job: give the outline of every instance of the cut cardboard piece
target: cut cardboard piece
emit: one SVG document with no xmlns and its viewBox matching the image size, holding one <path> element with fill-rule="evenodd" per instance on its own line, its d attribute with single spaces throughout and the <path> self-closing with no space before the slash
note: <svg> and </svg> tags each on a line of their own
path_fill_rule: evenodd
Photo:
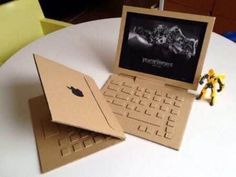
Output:
<svg viewBox="0 0 236 177">
<path fill-rule="evenodd" d="M 42 172 L 46 172 L 53 169 L 98 151 L 112 145 L 122 141 L 125 137 L 122 129 L 110 109 L 95 82 L 88 76 L 37 55 L 34 56 L 35 61 L 43 90 L 45 95 L 39 97 L 33 98 L 29 101 L 33 125 Z"/>
<path fill-rule="evenodd" d="M 123 128 L 126 132 L 131 134 L 151 141 L 173 149 L 178 150 L 180 147 L 191 108 L 194 98 L 193 94 L 189 94 L 183 89 L 163 85 L 159 82 L 151 82 L 145 79 L 137 78 L 136 79 L 115 75 L 111 75 L 103 87 L 102 91 L 106 99 Z"/>
<path fill-rule="evenodd" d="M 124 134 L 122 129 L 118 122 L 114 116 L 102 95 L 94 80 L 88 76 L 79 72 L 66 67 L 63 65 L 54 62 L 44 58 L 40 56 L 34 55 L 36 65 L 41 82 L 46 98 L 53 122 L 55 122 L 84 129 L 112 136 L 122 139 L 124 139 Z M 79 92 L 83 95 L 77 95 L 79 94 L 75 92 Z"/>
<path fill-rule="evenodd" d="M 121 142 L 120 139 L 89 131 L 81 129 L 52 122 L 51 119 L 51 114 L 47 105 L 46 101 L 45 96 L 40 96 L 35 98 L 34 98 L 29 101 L 34 132 L 37 145 L 38 153 L 40 161 L 41 172 L 47 172 L 51 170 L 79 159 L 103 149 L 117 143 Z"/>
<path fill-rule="evenodd" d="M 114 65 L 114 73 L 117 75 L 112 75 L 105 84 L 102 89 L 103 94 L 122 126 L 125 132 L 135 135 L 177 150 L 180 148 L 181 143 L 188 118 L 194 98 L 194 96 L 188 92 L 188 89 L 196 90 L 202 69 L 215 19 L 211 17 L 158 10 L 124 6 L 122 16 L 118 45 L 117 44 L 116 59 Z"/>
</svg>

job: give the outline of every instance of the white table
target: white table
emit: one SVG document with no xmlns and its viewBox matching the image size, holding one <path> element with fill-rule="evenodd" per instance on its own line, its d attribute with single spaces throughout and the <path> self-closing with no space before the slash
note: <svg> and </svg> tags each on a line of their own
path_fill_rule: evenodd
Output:
<svg viewBox="0 0 236 177">
<path fill-rule="evenodd" d="M 236 45 L 213 32 L 211 39 L 209 48 L 203 70 L 204 74 L 209 68 L 213 68 L 220 73 L 225 73 L 227 77 L 225 90 L 219 94 L 219 100 L 214 107 L 210 107 L 207 102 L 194 100 L 185 135 L 179 152 L 154 143 L 127 134 L 126 141 L 47 173 L 42 176 L 95 177 L 115 177 L 130 176 L 137 177 L 141 176 L 146 177 L 173 177 L 177 176 L 182 177 L 187 177 L 194 176 L 201 177 L 220 176 L 235 177 L 236 173 L 236 87 Z M 9 59 L 0 69 L 0 177 L 28 177 L 41 176 L 40 171 L 39 164 L 28 104 L 28 99 L 35 96 L 41 95 L 42 91 L 31 53 L 36 53 L 53 60 L 85 73 L 93 77 L 100 88 L 111 73 L 114 60 L 119 31 L 120 19 L 106 19 L 104 20 L 94 21 L 69 27 L 46 36 L 32 43 L 21 50 Z"/>
</svg>

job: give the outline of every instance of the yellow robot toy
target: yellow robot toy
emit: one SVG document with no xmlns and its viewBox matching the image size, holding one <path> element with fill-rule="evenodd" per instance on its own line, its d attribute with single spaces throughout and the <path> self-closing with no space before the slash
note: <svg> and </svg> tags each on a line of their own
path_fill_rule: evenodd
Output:
<svg viewBox="0 0 236 177">
<path fill-rule="evenodd" d="M 206 92 L 208 88 L 211 89 L 210 101 L 210 105 L 213 106 L 215 103 L 217 92 L 221 92 L 224 87 L 223 81 L 225 77 L 224 75 L 216 75 L 215 71 L 212 69 L 210 69 L 207 74 L 206 74 L 200 78 L 199 83 L 201 85 L 203 84 L 205 79 L 207 80 L 207 83 L 206 83 L 201 91 L 201 93 L 195 98 L 198 99 L 202 99 L 200 98 L 205 97 Z M 216 86 L 217 82 L 219 85 L 219 87 L 216 91 Z"/>
</svg>

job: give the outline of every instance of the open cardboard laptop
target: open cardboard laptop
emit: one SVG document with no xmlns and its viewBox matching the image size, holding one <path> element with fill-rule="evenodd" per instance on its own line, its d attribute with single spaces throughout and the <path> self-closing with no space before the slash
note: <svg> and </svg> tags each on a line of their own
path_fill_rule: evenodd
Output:
<svg viewBox="0 0 236 177">
<path fill-rule="evenodd" d="M 179 149 L 188 117 L 194 97 L 188 93 L 188 89 L 197 90 L 198 82 L 203 65 L 208 45 L 214 22 L 214 18 L 210 17 L 163 11 L 159 11 L 155 9 L 148 9 L 129 7 L 125 6 L 123 12 L 116 58 L 114 66 L 114 72 L 118 75 L 112 75 L 102 88 L 103 94 L 109 103 L 112 109 L 125 131 L 129 133 L 161 144 L 175 149 Z"/>
<path fill-rule="evenodd" d="M 44 58 L 40 56 L 34 55 L 35 61 L 43 90 L 45 95 L 34 98 L 29 101 L 35 135 L 42 172 L 45 172 L 88 155 L 125 139 L 123 131 L 94 81 L 88 76 L 72 69 Z"/>
</svg>

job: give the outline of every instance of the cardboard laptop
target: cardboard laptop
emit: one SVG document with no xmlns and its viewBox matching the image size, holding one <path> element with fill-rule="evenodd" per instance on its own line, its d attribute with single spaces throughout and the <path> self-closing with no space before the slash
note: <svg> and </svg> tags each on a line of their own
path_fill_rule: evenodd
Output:
<svg viewBox="0 0 236 177">
<path fill-rule="evenodd" d="M 44 58 L 40 56 L 34 55 L 34 57 L 43 90 L 45 95 L 29 100 L 33 124 L 41 167 L 42 172 L 45 172 L 98 151 L 121 141 L 125 138 L 123 131 L 110 109 L 93 79 L 86 75 Z"/>
<path fill-rule="evenodd" d="M 214 18 L 210 17 L 164 11 L 159 11 L 155 9 L 147 9 L 130 7 L 126 6 L 123 10 L 120 32 L 114 69 L 115 75 L 111 76 L 102 88 L 103 94 L 122 126 L 126 132 L 149 140 L 175 149 L 179 149 L 182 139 L 194 96 L 188 92 L 189 89 L 196 90 L 198 85 L 198 81 L 203 65 L 208 45 L 214 22 Z"/>
</svg>

